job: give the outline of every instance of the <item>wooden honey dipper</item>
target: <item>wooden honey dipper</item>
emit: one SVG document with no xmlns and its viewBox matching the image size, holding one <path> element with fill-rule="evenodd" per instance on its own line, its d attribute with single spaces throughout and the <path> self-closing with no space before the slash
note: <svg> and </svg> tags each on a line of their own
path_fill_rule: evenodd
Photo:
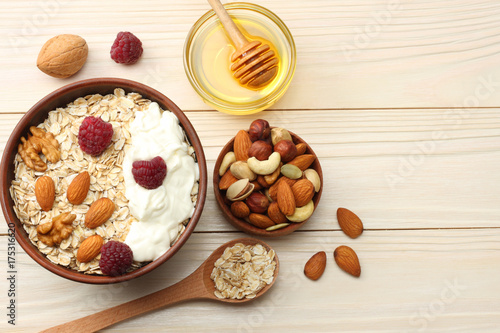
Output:
<svg viewBox="0 0 500 333">
<path fill-rule="evenodd" d="M 251 88 L 259 88 L 270 82 L 276 75 L 278 71 L 278 66 L 279 61 L 274 51 L 270 50 L 270 46 L 259 41 L 248 41 L 238 28 L 225 9 L 219 0 L 207 0 L 219 18 L 224 28 L 229 35 L 237 51 L 232 54 L 231 59 L 232 64 L 230 70 L 234 73 L 234 77 L 239 80 L 240 84 L 244 86 L 247 85 Z"/>
</svg>

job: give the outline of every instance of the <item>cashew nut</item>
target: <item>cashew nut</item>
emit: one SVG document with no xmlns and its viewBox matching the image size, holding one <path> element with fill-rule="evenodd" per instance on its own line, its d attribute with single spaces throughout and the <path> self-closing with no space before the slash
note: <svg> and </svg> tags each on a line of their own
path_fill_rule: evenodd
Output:
<svg viewBox="0 0 500 333">
<path fill-rule="evenodd" d="M 273 152 L 267 160 L 259 161 L 256 157 L 252 157 L 247 160 L 248 165 L 253 172 L 259 175 L 268 175 L 272 173 L 277 169 L 279 165 L 281 160 L 281 155 L 277 152 Z"/>
<path fill-rule="evenodd" d="M 314 204 L 312 200 L 305 204 L 307 205 L 301 207 L 297 207 L 292 215 L 288 215 L 286 216 L 289 221 L 294 222 L 302 222 L 306 220 L 311 216 L 314 211 Z"/>
<path fill-rule="evenodd" d="M 231 151 L 227 153 L 226 154 L 221 163 L 219 170 L 219 176 L 222 177 L 230 166 L 230 165 L 236 161 L 235 153 Z"/>
</svg>

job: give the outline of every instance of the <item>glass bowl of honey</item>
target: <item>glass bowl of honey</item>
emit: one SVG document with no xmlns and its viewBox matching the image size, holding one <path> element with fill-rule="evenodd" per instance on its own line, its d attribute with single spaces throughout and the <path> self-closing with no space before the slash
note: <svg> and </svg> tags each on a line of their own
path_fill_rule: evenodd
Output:
<svg viewBox="0 0 500 333">
<path fill-rule="evenodd" d="M 271 81 L 264 86 L 254 89 L 241 85 L 230 70 L 231 62 L 231 55 L 236 51 L 230 39 L 213 10 L 208 11 L 197 21 L 191 29 L 186 40 L 184 50 L 184 67 L 190 83 L 205 103 L 219 111 L 231 114 L 245 115 L 259 112 L 270 107 L 280 98 L 284 95 L 294 75 L 296 63 L 296 52 L 294 40 L 288 28 L 277 15 L 265 8 L 251 3 L 237 2 L 223 5 L 238 28 L 248 40 L 257 41 L 270 45 L 279 60 L 277 74 Z"/>
</svg>

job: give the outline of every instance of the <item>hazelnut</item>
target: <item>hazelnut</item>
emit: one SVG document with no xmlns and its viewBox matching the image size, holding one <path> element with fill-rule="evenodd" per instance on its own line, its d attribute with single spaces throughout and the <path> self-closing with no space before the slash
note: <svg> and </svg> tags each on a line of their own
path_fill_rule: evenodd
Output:
<svg viewBox="0 0 500 333">
<path fill-rule="evenodd" d="M 268 159 L 271 154 L 272 154 L 273 150 L 272 146 L 266 142 L 261 140 L 259 140 L 254 142 L 251 146 L 248 151 L 248 156 L 251 157 L 256 157 L 258 160 L 263 161 Z"/>
<path fill-rule="evenodd" d="M 265 140 L 269 138 L 271 131 L 269 124 L 266 120 L 260 119 L 255 119 L 251 124 L 249 130 L 249 135 L 252 142 L 254 142 L 258 140 Z"/>
<path fill-rule="evenodd" d="M 263 194 L 259 192 L 254 192 L 246 199 L 246 203 L 252 213 L 258 213 L 262 214 L 266 212 L 268 208 L 270 203 L 267 197 Z"/>
<path fill-rule="evenodd" d="M 281 157 L 281 161 L 285 162 L 285 163 L 290 161 L 294 159 L 295 158 L 297 154 L 297 150 L 296 146 L 292 141 L 286 140 L 282 140 L 278 142 L 277 142 L 274 147 L 274 151 L 279 153 Z"/>
</svg>

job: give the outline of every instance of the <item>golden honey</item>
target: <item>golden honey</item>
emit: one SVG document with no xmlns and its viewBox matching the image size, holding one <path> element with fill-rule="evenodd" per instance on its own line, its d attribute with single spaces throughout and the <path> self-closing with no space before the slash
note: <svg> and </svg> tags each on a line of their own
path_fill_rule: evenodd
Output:
<svg viewBox="0 0 500 333">
<path fill-rule="evenodd" d="M 240 30 L 249 41 L 257 40 L 270 46 L 279 59 L 278 72 L 274 79 L 266 85 L 258 89 L 252 89 L 241 85 L 230 70 L 231 62 L 230 58 L 235 50 L 228 35 L 213 11 L 206 13 L 193 27 L 186 42 L 184 59 L 187 74 L 192 85 L 205 102 L 220 111 L 235 114 L 246 114 L 258 112 L 270 106 L 283 95 L 290 82 L 295 69 L 295 47 L 292 36 L 282 21 L 276 16 L 264 8 L 256 5 L 244 3 L 234 3 L 224 6 Z"/>
</svg>

